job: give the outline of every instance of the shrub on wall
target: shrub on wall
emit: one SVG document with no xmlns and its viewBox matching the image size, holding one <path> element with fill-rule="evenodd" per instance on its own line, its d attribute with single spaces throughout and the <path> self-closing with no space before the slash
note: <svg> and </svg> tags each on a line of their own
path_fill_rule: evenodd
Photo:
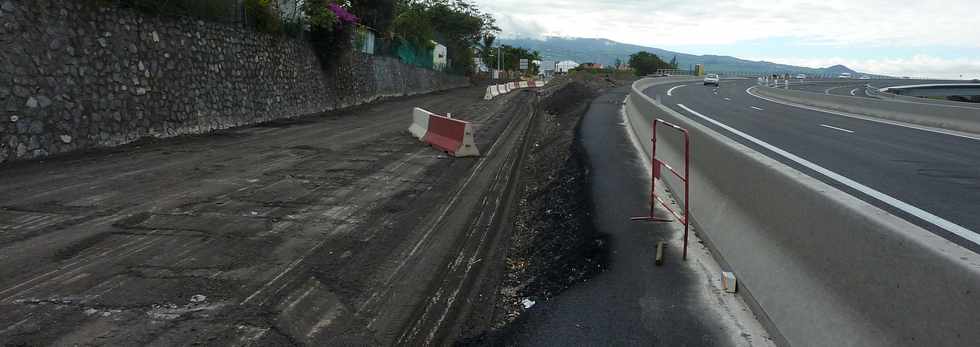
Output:
<svg viewBox="0 0 980 347">
<path fill-rule="evenodd" d="M 150 15 L 163 15 L 188 16 L 222 22 L 236 22 L 240 20 L 239 4 L 238 0 L 169 0 L 165 1 L 155 0 L 93 0 L 96 5 L 103 6 L 113 6 L 125 8 L 131 8 Z"/>
<path fill-rule="evenodd" d="M 353 28 L 358 23 L 358 18 L 332 0 L 310 0 L 303 3 L 302 8 L 309 26 L 309 38 L 314 47 L 319 58 L 324 66 L 329 65 L 344 53 L 350 52 L 352 47 Z"/>
<path fill-rule="evenodd" d="M 246 0 L 244 4 L 248 18 L 254 22 L 256 29 L 262 32 L 280 32 L 281 24 L 280 13 L 277 2 L 270 0 Z"/>
</svg>

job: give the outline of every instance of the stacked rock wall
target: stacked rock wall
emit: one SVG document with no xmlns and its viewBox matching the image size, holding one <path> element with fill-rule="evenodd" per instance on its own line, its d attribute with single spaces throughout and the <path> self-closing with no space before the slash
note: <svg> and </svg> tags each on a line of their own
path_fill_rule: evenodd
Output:
<svg viewBox="0 0 980 347">
<path fill-rule="evenodd" d="M 164 137 L 200 133 L 283 118 L 313 114 L 368 102 L 384 97 L 416 94 L 469 85 L 466 78 L 409 66 L 393 58 L 357 54 L 340 59 L 336 66 L 323 69 L 309 43 L 277 35 L 187 18 L 151 16 L 130 10 L 98 7 L 92 1 L 0 0 L 0 163 L 35 158 L 89 148 L 115 146 L 147 137 Z"/>
</svg>

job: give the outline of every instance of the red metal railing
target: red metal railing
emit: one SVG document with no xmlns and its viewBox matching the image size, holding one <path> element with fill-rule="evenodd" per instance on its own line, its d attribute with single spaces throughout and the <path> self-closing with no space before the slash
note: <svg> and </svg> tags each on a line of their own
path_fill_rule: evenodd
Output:
<svg viewBox="0 0 980 347">
<path fill-rule="evenodd" d="M 690 216 L 689 209 L 689 190 L 690 180 L 689 176 L 690 170 L 690 147 L 689 134 L 687 130 L 679 126 L 658 118 L 654 120 L 652 127 L 652 169 L 650 210 L 648 216 L 640 217 L 633 217 L 632 220 L 639 221 L 666 222 L 671 222 L 672 220 L 668 218 L 655 217 L 655 209 L 658 202 L 681 222 L 684 227 L 683 246 L 683 259 L 686 259 L 688 244 L 688 236 Z M 660 124 L 676 130 L 682 133 L 684 137 L 684 171 L 683 175 L 677 172 L 673 167 L 657 158 L 657 129 Z M 665 167 L 678 178 L 684 182 L 683 217 L 656 193 L 656 182 L 661 176 L 661 166 Z"/>
</svg>

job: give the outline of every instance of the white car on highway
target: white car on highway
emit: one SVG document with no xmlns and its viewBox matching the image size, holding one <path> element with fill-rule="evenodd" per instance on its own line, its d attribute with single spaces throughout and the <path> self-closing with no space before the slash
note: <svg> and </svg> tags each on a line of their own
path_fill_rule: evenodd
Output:
<svg viewBox="0 0 980 347">
<path fill-rule="evenodd" d="M 796 79 L 805 79 L 807 78 L 806 74 L 797 74 L 796 77 Z"/>
<path fill-rule="evenodd" d="M 704 85 L 710 85 L 719 86 L 719 82 L 720 78 L 717 74 L 707 74 L 704 79 Z"/>
</svg>

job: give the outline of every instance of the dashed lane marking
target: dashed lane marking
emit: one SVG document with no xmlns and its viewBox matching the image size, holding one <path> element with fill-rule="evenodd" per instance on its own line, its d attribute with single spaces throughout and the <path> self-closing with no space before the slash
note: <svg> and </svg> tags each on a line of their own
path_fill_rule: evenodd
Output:
<svg viewBox="0 0 980 347">
<path fill-rule="evenodd" d="M 671 88 L 667 91 L 667 96 L 673 96 L 672 93 L 675 90 L 682 87 L 686 87 L 688 85 L 678 85 Z"/>
<path fill-rule="evenodd" d="M 824 124 L 820 124 L 821 127 L 824 127 L 840 131 L 850 133 L 854 133 L 854 131 L 837 127 L 832 126 Z"/>
</svg>

